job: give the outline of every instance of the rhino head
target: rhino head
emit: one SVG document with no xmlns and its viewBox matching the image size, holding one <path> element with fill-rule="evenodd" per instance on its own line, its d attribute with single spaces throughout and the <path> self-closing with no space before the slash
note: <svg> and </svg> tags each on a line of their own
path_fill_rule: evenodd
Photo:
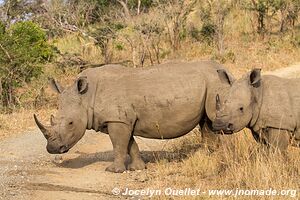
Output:
<svg viewBox="0 0 300 200">
<path fill-rule="evenodd" d="M 232 83 L 229 89 L 226 94 L 216 94 L 216 117 L 212 125 L 214 130 L 218 131 L 222 130 L 224 133 L 229 134 L 239 131 L 246 127 L 252 126 L 256 122 L 258 115 L 259 104 L 261 100 L 261 76 L 260 69 L 254 69 L 244 77 Z"/>
<path fill-rule="evenodd" d="M 34 119 L 37 125 L 47 140 L 47 151 L 52 154 L 58 154 L 65 153 L 79 141 L 83 136 L 87 127 L 87 123 L 88 119 L 87 114 L 87 104 L 84 102 L 86 101 L 84 96 L 88 90 L 88 85 L 86 77 L 80 77 L 74 82 L 76 83 L 64 90 L 56 81 L 52 80 L 50 82 L 52 87 L 55 91 L 59 93 L 59 104 L 57 116 L 55 118 L 52 114 L 50 120 L 50 125 L 44 125 L 40 122 L 34 113 Z"/>
<path fill-rule="evenodd" d="M 219 96 L 224 96 L 228 91 L 235 80 L 234 76 L 231 73 L 224 69 L 218 69 L 217 71 L 216 69 L 218 76 L 219 80 L 211 79 L 214 81 L 209 81 L 210 84 L 208 86 L 206 99 L 205 106 L 205 110 L 208 117 L 212 122 L 215 119 L 216 115 L 216 103 L 215 99 L 217 94 L 221 95 Z"/>
</svg>

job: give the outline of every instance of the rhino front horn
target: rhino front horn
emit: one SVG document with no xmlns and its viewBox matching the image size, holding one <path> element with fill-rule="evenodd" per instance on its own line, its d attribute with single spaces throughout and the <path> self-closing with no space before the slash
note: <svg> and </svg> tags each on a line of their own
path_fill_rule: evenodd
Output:
<svg viewBox="0 0 300 200">
<path fill-rule="evenodd" d="M 47 140 L 49 137 L 49 128 L 51 127 L 47 127 L 42 124 L 42 122 L 41 124 L 37 118 L 37 117 L 34 113 L 34 118 L 35 122 Z"/>
</svg>

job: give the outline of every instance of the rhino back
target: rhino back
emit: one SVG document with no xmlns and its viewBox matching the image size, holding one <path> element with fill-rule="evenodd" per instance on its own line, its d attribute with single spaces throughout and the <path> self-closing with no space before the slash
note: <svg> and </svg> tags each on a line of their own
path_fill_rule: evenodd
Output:
<svg viewBox="0 0 300 200">
<path fill-rule="evenodd" d="M 178 137 L 188 132 L 197 125 L 204 112 L 204 106 L 207 84 L 207 79 L 215 78 L 216 74 L 214 76 L 215 70 L 219 66 L 212 62 L 202 62 L 184 63 L 178 62 L 176 63 L 169 63 L 143 69 L 120 68 L 115 70 L 109 69 L 105 73 L 107 74 L 97 78 L 98 87 L 95 99 L 96 99 L 94 108 L 97 121 L 100 125 L 107 121 L 120 121 L 128 123 L 132 123 L 136 119 L 134 134 L 145 137 L 154 138 L 171 138 Z"/>
</svg>

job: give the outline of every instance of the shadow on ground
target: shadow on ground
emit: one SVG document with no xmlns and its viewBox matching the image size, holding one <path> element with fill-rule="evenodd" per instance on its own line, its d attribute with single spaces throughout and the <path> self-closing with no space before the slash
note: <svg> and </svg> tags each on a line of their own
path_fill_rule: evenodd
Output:
<svg viewBox="0 0 300 200">
<path fill-rule="evenodd" d="M 65 160 L 61 163 L 55 163 L 58 167 L 71 168 L 75 169 L 84 167 L 92 164 L 98 162 L 113 162 L 114 156 L 113 151 L 106 151 L 104 152 L 88 153 L 76 152 L 81 155 L 74 158 Z M 184 159 L 189 155 L 194 152 L 198 149 L 204 146 L 200 144 L 196 145 L 195 145 L 187 151 L 141 151 L 141 153 L 143 160 L 147 163 L 153 163 L 157 162 L 161 160 L 174 161 L 180 161 Z M 130 161 L 129 155 L 126 162 L 128 164 Z"/>
</svg>

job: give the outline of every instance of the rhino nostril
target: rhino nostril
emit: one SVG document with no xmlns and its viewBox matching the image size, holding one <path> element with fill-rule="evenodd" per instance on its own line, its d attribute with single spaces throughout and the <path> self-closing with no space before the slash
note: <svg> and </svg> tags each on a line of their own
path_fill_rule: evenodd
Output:
<svg viewBox="0 0 300 200">
<path fill-rule="evenodd" d="M 233 130 L 233 124 L 231 123 L 229 123 L 227 127 L 227 130 L 231 130 L 229 131 Z"/>
</svg>

